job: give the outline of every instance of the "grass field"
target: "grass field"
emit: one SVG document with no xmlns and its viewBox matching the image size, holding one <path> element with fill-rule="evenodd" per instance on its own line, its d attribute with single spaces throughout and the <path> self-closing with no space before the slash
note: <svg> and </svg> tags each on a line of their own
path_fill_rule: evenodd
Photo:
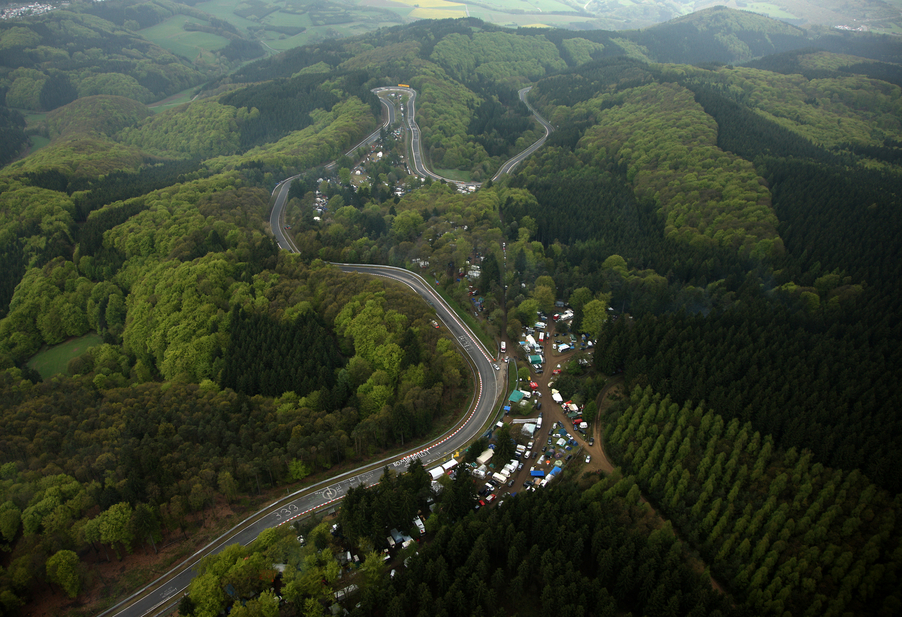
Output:
<svg viewBox="0 0 902 617">
<path fill-rule="evenodd" d="M 470 172 L 466 170 L 446 169 L 435 169 L 434 172 L 443 177 L 458 181 L 465 182 L 471 181 L 471 176 Z"/>
<path fill-rule="evenodd" d="M 455 6 L 449 4 L 447 7 L 425 8 L 415 8 L 410 14 L 410 16 L 419 19 L 439 19 L 467 17 L 466 9 L 463 5 Z"/>
<path fill-rule="evenodd" d="M 31 144 L 30 151 L 32 153 L 44 147 L 49 144 L 50 140 L 48 138 L 37 135 L 31 135 L 30 140 Z"/>
<path fill-rule="evenodd" d="M 164 99 L 163 100 L 148 104 L 148 107 L 152 112 L 157 113 L 164 111 L 172 107 L 191 101 L 195 93 L 196 87 L 191 87 Z"/>
<path fill-rule="evenodd" d="M 181 15 L 176 15 L 163 22 L 140 31 L 141 35 L 165 49 L 186 59 L 193 60 L 201 51 L 214 51 L 220 49 L 228 44 L 228 40 L 218 35 L 202 32 L 185 31 L 183 25 L 187 22 L 202 24 L 206 23 L 199 20 Z"/>
<path fill-rule="evenodd" d="M 797 16 L 785 10 L 781 6 L 770 3 L 762 2 L 760 3 L 750 3 L 748 6 L 748 10 L 767 15 L 773 18 L 780 19 L 792 19 L 797 17 Z"/>
<path fill-rule="evenodd" d="M 250 27 L 254 27 L 258 25 L 257 21 L 246 19 L 236 15 L 233 11 L 241 6 L 233 0 L 214 0 L 207 2 L 201 2 L 195 5 L 197 9 L 235 25 L 239 29 L 246 30 Z"/>
<path fill-rule="evenodd" d="M 88 348 L 102 344 L 102 338 L 97 334 L 92 332 L 80 337 L 74 338 L 60 344 L 41 350 L 28 362 L 28 366 L 38 371 L 44 379 L 56 374 L 62 374 L 66 373 L 68 361 L 84 353 Z"/>
</svg>

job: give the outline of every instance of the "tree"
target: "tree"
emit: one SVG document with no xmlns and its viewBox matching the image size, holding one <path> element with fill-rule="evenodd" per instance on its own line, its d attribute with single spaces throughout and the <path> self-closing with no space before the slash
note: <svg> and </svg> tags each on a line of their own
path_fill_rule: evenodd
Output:
<svg viewBox="0 0 902 617">
<path fill-rule="evenodd" d="M 551 287 L 544 285 L 536 285 L 532 293 L 532 297 L 537 303 L 539 310 L 546 314 L 550 313 L 554 309 L 555 298 L 554 291 Z M 543 277 L 547 279 L 551 277 Z"/>
<path fill-rule="evenodd" d="M 230 503 L 236 499 L 239 493 L 237 483 L 229 471 L 221 471 L 218 476 L 218 486 L 221 493 L 225 496 L 227 501 Z"/>
<path fill-rule="evenodd" d="M 508 461 L 514 457 L 515 449 L 515 445 L 511 435 L 510 425 L 505 423 L 495 431 L 496 447 L 495 455 L 502 461 Z"/>
<path fill-rule="evenodd" d="M 593 300 L 593 295 L 590 289 L 586 287 L 581 287 L 574 290 L 569 297 L 569 303 L 575 312 L 582 311 L 586 304 L 587 304 Z"/>
<path fill-rule="evenodd" d="M 180 616 L 187 617 L 193 617 L 196 606 L 190 595 L 185 594 L 180 601 L 178 607 L 178 611 Z"/>
<path fill-rule="evenodd" d="M 519 340 L 523 326 L 521 321 L 510 314 L 508 314 L 507 327 L 506 331 L 509 339 L 514 341 Z M 514 311 L 510 312 L 514 314 Z"/>
<path fill-rule="evenodd" d="M 160 532 L 160 521 L 156 510 L 147 504 L 141 503 L 135 509 L 131 520 L 132 530 L 132 536 L 144 540 L 148 540 L 152 545 L 154 552 L 157 553 L 156 542 L 162 539 Z"/>
<path fill-rule="evenodd" d="M 381 555 L 375 551 L 370 551 L 365 557 L 360 569 L 363 579 L 363 590 L 380 588 L 383 581 L 384 575 L 384 570 L 383 561 Z"/>
<path fill-rule="evenodd" d="M 518 316 L 522 323 L 530 324 L 530 326 L 535 322 L 539 308 L 539 302 L 533 298 L 529 298 L 520 303 L 517 309 Z M 553 298 L 552 300 L 552 307 L 553 305 Z"/>
<path fill-rule="evenodd" d="M 18 507 L 11 501 L 5 501 L 0 507 L 0 535 L 6 542 L 11 543 L 15 537 L 21 522 L 21 513 Z"/>
<path fill-rule="evenodd" d="M 189 594 L 195 605 L 195 615 L 199 617 L 213 617 L 219 614 L 226 606 L 228 598 L 217 575 L 212 572 L 207 572 L 194 578 L 189 585 Z"/>
<path fill-rule="evenodd" d="M 584 306 L 583 311 L 582 329 L 590 339 L 597 340 L 600 335 L 607 317 L 608 299 L 604 297 L 590 301 Z"/>
<path fill-rule="evenodd" d="M 308 466 L 298 459 L 294 459 L 289 465 L 289 478 L 293 481 L 299 481 L 310 475 L 311 471 Z"/>
<path fill-rule="evenodd" d="M 481 453 L 487 449 L 489 443 L 487 437 L 481 436 L 472 443 L 465 455 L 465 462 L 475 462 L 475 461 Z"/>
<path fill-rule="evenodd" d="M 131 523 L 133 511 L 130 505 L 125 501 L 114 505 L 96 517 L 99 522 L 99 539 L 101 543 L 111 546 L 116 554 L 117 559 L 121 560 L 118 544 L 122 544 L 129 553 L 131 549 L 131 543 L 134 537 Z"/>
<path fill-rule="evenodd" d="M 77 555 L 73 551 L 67 550 L 60 550 L 46 560 L 46 568 L 48 579 L 61 586 L 70 598 L 76 598 L 80 592 L 81 582 L 81 572 L 80 563 Z"/>
<path fill-rule="evenodd" d="M 490 251 L 482 261 L 479 282 L 479 289 L 485 294 L 489 293 L 494 285 L 501 285 L 501 274 L 500 267 L 494 254 Z"/>
</svg>

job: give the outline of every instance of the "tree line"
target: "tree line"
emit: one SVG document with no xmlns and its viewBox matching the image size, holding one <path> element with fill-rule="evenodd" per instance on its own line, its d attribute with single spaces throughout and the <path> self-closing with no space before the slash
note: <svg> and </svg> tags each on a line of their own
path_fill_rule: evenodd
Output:
<svg viewBox="0 0 902 617">
<path fill-rule="evenodd" d="M 586 478 L 532 493 L 508 497 L 502 504 L 434 526 L 435 534 L 383 589 L 368 589 L 362 594 L 360 607 L 351 613 L 372 616 L 540 613 L 614 615 L 627 612 L 650 615 L 742 615 L 742 607 L 733 607 L 727 598 L 712 590 L 708 578 L 691 570 L 687 549 L 667 525 L 655 530 L 647 510 L 639 504 L 638 488 L 632 478 L 597 480 Z"/>
<path fill-rule="evenodd" d="M 892 614 L 899 603 L 892 573 L 897 566 L 899 534 L 895 524 L 897 505 L 890 495 L 868 482 L 857 469 L 850 472 L 825 467 L 807 450 L 777 448 L 771 437 L 752 430 L 752 425 L 737 418 L 729 420 L 701 406 L 680 405 L 648 388 L 635 388 L 627 402 L 606 418 L 606 444 L 612 454 L 636 480 L 642 489 L 711 565 L 712 572 L 757 614 L 815 614 L 819 612 L 862 614 Z"/>
</svg>

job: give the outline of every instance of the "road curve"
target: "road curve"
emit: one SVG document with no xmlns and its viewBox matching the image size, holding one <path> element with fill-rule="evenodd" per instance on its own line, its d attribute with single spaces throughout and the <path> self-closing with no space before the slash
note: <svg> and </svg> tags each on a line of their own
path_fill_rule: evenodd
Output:
<svg viewBox="0 0 902 617">
<path fill-rule="evenodd" d="M 399 87 L 380 87 L 372 90 L 381 100 L 386 105 L 394 112 L 394 103 L 386 102 L 383 96 L 387 94 L 395 93 L 408 95 L 408 109 L 404 119 L 411 138 L 411 153 L 410 160 L 414 172 L 421 176 L 430 177 L 438 181 L 445 180 L 452 183 L 452 181 L 436 174 L 427 168 L 424 164 L 422 155 L 421 134 L 415 119 L 416 109 L 416 100 L 417 92 L 413 88 L 397 86 Z M 395 121 L 392 115 L 391 122 Z"/>
<path fill-rule="evenodd" d="M 385 465 L 400 471 L 406 470 L 410 460 L 419 459 L 426 465 L 446 459 L 479 433 L 494 411 L 496 402 L 506 387 L 493 367 L 494 357 L 429 284 L 419 275 L 400 268 L 359 264 L 335 264 L 341 271 L 384 277 L 408 285 L 435 308 L 437 316 L 449 331 L 466 354 L 476 380 L 476 393 L 465 419 L 433 442 L 410 450 L 398 456 L 383 459 L 308 487 L 258 511 L 194 554 L 189 559 L 108 610 L 100 613 L 98 617 L 139 617 L 162 614 L 174 609 L 196 572 L 195 568 L 202 557 L 220 552 L 227 546 L 236 542 L 247 545 L 265 529 L 283 524 L 340 500 L 350 487 L 376 484 Z M 279 183 L 273 191 L 274 204 L 270 217 L 270 226 L 280 248 L 295 253 L 299 252 L 291 237 L 284 233 L 284 210 L 293 176 Z M 444 179 L 425 168 L 422 160 L 419 128 L 414 121 L 416 91 L 404 88 L 376 88 L 374 92 L 405 90 L 410 93 L 407 121 L 412 137 L 412 158 L 416 172 L 439 180 Z M 493 179 L 511 171 L 516 165 L 540 147 L 553 129 L 525 100 L 529 88 L 523 88 L 519 95 L 545 129 L 545 136 L 504 164 Z M 394 106 L 380 97 L 386 119 L 382 126 L 348 151 L 348 155 L 378 139 L 382 129 L 390 127 L 394 120 Z"/>
<path fill-rule="evenodd" d="M 384 277 L 407 285 L 434 306 L 437 316 L 445 325 L 467 355 L 477 384 L 475 395 L 464 419 L 437 439 L 397 456 L 386 458 L 326 480 L 297 492 L 247 518 L 209 545 L 196 553 L 185 563 L 161 577 L 115 607 L 101 614 L 122 617 L 137 617 L 162 613 L 173 609 L 196 574 L 195 567 L 203 556 L 218 553 L 227 546 L 237 542 L 245 545 L 251 542 L 265 529 L 286 523 L 341 500 L 350 487 L 371 486 L 377 483 L 385 465 L 402 473 L 413 459 L 420 459 L 424 465 L 446 460 L 480 433 L 495 409 L 497 400 L 505 388 L 493 366 L 493 359 L 475 335 L 421 276 L 401 268 L 356 264 L 334 264 L 344 272 Z"/>
<path fill-rule="evenodd" d="M 479 433 L 494 411 L 497 400 L 506 387 L 493 367 L 492 356 L 475 335 L 422 277 L 404 269 L 387 266 L 336 264 L 343 272 L 380 276 L 406 284 L 433 306 L 437 315 L 467 355 L 477 386 L 474 398 L 464 420 L 434 441 L 396 456 L 370 463 L 363 467 L 329 479 L 295 493 L 249 517 L 192 556 L 187 563 L 177 567 L 100 616 L 137 617 L 160 614 L 173 609 L 196 574 L 195 567 L 203 556 L 218 553 L 227 546 L 236 542 L 247 545 L 265 529 L 283 524 L 340 500 L 351 486 L 370 486 L 377 483 L 385 465 L 404 472 L 411 460 L 418 458 L 426 465 L 445 460 Z M 286 236 L 281 222 L 290 184 L 287 180 L 274 191 L 276 198 L 271 218 L 274 235 L 282 248 L 291 252 L 298 252 L 290 237 Z"/>
<path fill-rule="evenodd" d="M 476 186 L 481 186 L 481 182 L 463 182 L 442 177 L 427 168 L 423 162 L 421 132 L 415 120 L 417 91 L 411 88 L 398 86 L 374 88 L 372 92 L 376 93 L 384 105 L 393 113 L 394 105 L 384 100 L 381 95 L 389 93 L 404 93 L 408 95 L 408 112 L 405 118 L 406 124 L 411 136 L 411 162 L 415 173 L 424 177 L 430 177 L 438 181 L 444 180 L 449 183 Z M 504 163 L 492 178 L 494 182 L 503 175 L 511 173 L 517 165 L 541 147 L 554 129 L 528 102 L 527 95 L 533 86 L 528 86 L 518 91 L 519 98 L 527 107 L 539 123 L 543 126 L 545 134 L 528 147 Z M 385 126 L 393 124 L 394 120 L 393 114 Z"/>
<path fill-rule="evenodd" d="M 526 149 L 519 153 L 502 165 L 498 172 L 491 178 L 495 182 L 501 175 L 509 174 L 517 165 L 543 145 L 548 137 L 554 129 L 529 103 L 526 96 L 533 86 L 529 86 L 518 91 L 520 100 L 524 103 L 536 119 L 543 127 L 545 131 L 545 135 L 540 138 Z"/>
</svg>

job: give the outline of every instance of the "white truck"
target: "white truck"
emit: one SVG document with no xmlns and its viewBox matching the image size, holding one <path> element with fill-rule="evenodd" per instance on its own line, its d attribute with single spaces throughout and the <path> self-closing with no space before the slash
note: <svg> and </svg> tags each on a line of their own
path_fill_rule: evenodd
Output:
<svg viewBox="0 0 902 617">
<path fill-rule="evenodd" d="M 416 516 L 413 518 L 413 522 L 416 527 L 421 535 L 425 535 L 426 532 L 425 527 L 420 517 Z"/>
</svg>

